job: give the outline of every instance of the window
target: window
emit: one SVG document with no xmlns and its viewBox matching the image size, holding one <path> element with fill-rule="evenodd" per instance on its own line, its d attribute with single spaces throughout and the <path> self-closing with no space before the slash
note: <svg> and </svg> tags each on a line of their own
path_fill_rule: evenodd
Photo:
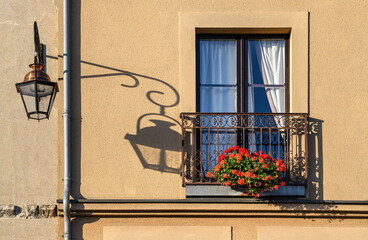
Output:
<svg viewBox="0 0 368 240">
<path fill-rule="evenodd" d="M 277 113 L 288 112 L 289 108 L 288 94 L 289 67 L 289 35 L 284 35 L 198 35 L 196 47 L 197 67 L 197 112 L 241 112 L 264 113 Z"/>
<path fill-rule="evenodd" d="M 214 128 L 203 128 L 197 141 L 201 156 L 202 168 L 206 170 L 211 169 L 216 162 L 216 157 L 228 147 L 238 145 L 248 149 L 253 152 L 262 150 L 276 158 L 284 158 L 286 132 L 277 130 L 278 121 L 277 116 L 273 118 L 266 114 L 271 113 L 284 113 L 288 108 L 287 101 L 288 83 L 288 35 L 237 35 L 229 36 L 207 35 L 197 35 L 197 113 L 216 113 L 207 115 L 208 122 L 217 121 Z M 261 123 L 255 123 L 253 129 L 239 129 L 239 125 L 246 125 L 246 121 L 231 128 L 228 123 L 229 120 L 245 120 L 243 116 L 229 115 L 220 115 L 224 113 L 237 113 L 261 113 L 261 115 L 254 115 L 255 121 L 261 121 L 268 118 L 269 128 L 260 128 Z"/>
<path fill-rule="evenodd" d="M 203 174 L 208 169 L 216 162 L 216 154 L 224 149 L 228 145 L 238 144 L 251 150 L 264 149 L 270 150 L 284 159 L 288 167 L 285 179 L 288 185 L 284 190 L 274 191 L 270 195 L 283 195 L 304 196 L 307 173 L 307 118 L 308 100 L 308 12 L 243 12 L 235 13 L 231 12 L 211 13 L 201 12 L 199 13 L 180 13 L 179 67 L 181 120 L 182 130 L 182 178 L 186 191 L 186 196 L 224 196 L 240 194 L 221 186 L 213 186 L 214 183 Z M 205 80 L 201 82 L 199 57 L 200 49 L 200 41 L 232 41 L 221 48 L 227 48 L 233 56 L 226 55 L 234 64 L 218 64 L 221 68 L 211 69 L 217 74 L 221 70 L 227 81 L 219 82 L 219 78 L 213 82 Z M 280 84 L 265 82 L 259 77 L 269 73 L 258 61 L 256 54 L 260 52 L 255 45 L 261 41 L 283 41 L 284 47 L 284 82 Z M 277 110 L 277 106 L 284 106 L 284 110 Z M 225 92 L 222 98 L 219 98 L 219 92 Z M 225 72 L 230 68 L 233 72 Z M 248 61 L 249 54 L 252 61 Z M 253 68 L 248 68 L 251 63 Z M 222 101 L 226 98 L 231 100 Z"/>
</svg>

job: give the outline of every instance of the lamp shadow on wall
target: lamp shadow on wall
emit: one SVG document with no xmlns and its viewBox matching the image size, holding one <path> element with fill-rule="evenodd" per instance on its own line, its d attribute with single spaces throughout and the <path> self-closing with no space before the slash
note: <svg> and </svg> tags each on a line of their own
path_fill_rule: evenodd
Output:
<svg viewBox="0 0 368 240">
<path fill-rule="evenodd" d="M 146 93 L 147 100 L 152 104 L 158 106 L 157 112 L 148 113 L 139 117 L 136 124 L 136 134 L 127 133 L 124 138 L 128 140 L 135 152 L 144 168 L 162 172 L 180 174 L 180 168 L 177 163 L 178 155 L 177 153 L 181 151 L 180 144 L 181 135 L 173 129 L 176 126 L 180 126 L 179 122 L 166 114 L 166 109 L 177 106 L 179 102 L 179 94 L 175 88 L 163 80 L 103 65 L 82 60 L 78 62 L 73 62 L 76 58 L 78 54 L 73 54 L 72 63 L 73 67 L 71 72 L 72 78 L 72 116 L 75 121 L 72 125 L 73 140 L 72 144 L 73 148 L 72 154 L 74 159 L 80 159 L 80 153 L 81 123 L 82 119 L 81 114 L 81 87 L 80 83 L 81 79 L 96 78 L 119 76 L 125 76 L 129 77 L 133 80 L 133 84 L 121 84 L 122 87 L 131 88 L 135 88 L 140 85 L 139 78 L 147 80 L 155 81 L 167 88 L 174 96 L 174 100 L 171 104 L 160 103 L 154 100 L 155 96 L 165 95 L 166 92 L 151 90 Z M 109 70 L 115 71 L 115 73 L 90 75 L 81 76 L 80 69 L 80 64 L 84 64 Z M 80 187 L 75 189 L 78 194 L 72 196 L 79 199 L 85 198 L 80 194 Z M 77 172 L 81 170 L 79 165 L 73 165 L 73 171 Z M 77 179 L 81 180 L 79 175 Z M 47 56 L 53 58 L 55 57 Z"/>
<path fill-rule="evenodd" d="M 145 168 L 162 172 L 173 173 L 179 174 L 181 168 L 175 168 L 175 158 L 178 155 L 174 153 L 180 151 L 180 147 L 178 144 L 180 141 L 180 134 L 173 130 L 172 127 L 179 123 L 174 119 L 165 115 L 154 113 L 141 115 L 137 122 L 137 129 L 135 135 L 127 133 L 124 138 L 129 141 L 140 161 L 143 167 Z M 142 128 L 140 127 L 143 119 L 152 123 L 155 125 Z M 160 120 L 157 118 L 161 118 L 166 116 L 167 120 Z M 147 154 L 153 152 L 155 154 Z"/>
<path fill-rule="evenodd" d="M 154 105 L 158 106 L 157 112 L 147 113 L 139 117 L 136 124 L 136 134 L 131 134 L 127 133 L 124 137 L 128 140 L 135 152 L 144 168 L 167 173 L 180 174 L 180 167 L 178 163 L 178 153 L 181 149 L 180 144 L 181 135 L 172 128 L 181 125 L 176 119 L 166 115 L 166 109 L 177 106 L 179 102 L 179 95 L 177 91 L 174 87 L 162 80 L 148 76 L 119 69 L 99 64 L 81 60 L 81 23 L 80 21 L 81 1 L 72 1 L 70 16 L 73 22 L 70 28 L 71 32 L 70 37 L 70 64 L 72 67 L 70 72 L 71 84 L 70 88 L 71 94 L 71 137 L 71 169 L 72 187 L 71 196 L 75 199 L 85 199 L 81 192 L 81 130 L 82 126 L 81 103 L 81 79 L 98 78 L 118 76 L 126 76 L 133 80 L 133 84 L 121 84 L 122 87 L 130 88 L 134 88 L 138 87 L 140 83 L 137 78 L 154 81 L 169 89 L 169 92 L 174 95 L 174 99 L 170 104 L 156 102 L 155 96 L 165 95 L 165 92 L 151 90 L 146 93 L 147 100 Z M 88 220 L 76 218 L 72 220 L 73 238 L 78 239 L 83 239 L 83 232 L 84 224 L 92 223 L 100 218 L 92 218 Z M 81 68 L 82 63 L 88 65 L 100 68 L 114 71 L 113 73 L 81 76 Z M 57 56 L 46 56 L 51 59 L 58 60 L 63 58 L 62 54 Z M 157 155 L 145 155 L 153 150 L 157 151 Z M 78 204 L 74 207 L 84 208 L 82 204 Z M 62 76 L 57 80 L 63 81 Z M 148 122 L 151 126 L 146 126 Z M 171 159 L 170 156 L 176 156 Z"/>
<path fill-rule="evenodd" d="M 169 104 L 165 103 L 161 103 L 155 100 L 155 96 L 164 96 L 167 92 L 151 90 L 146 93 L 146 98 L 152 105 L 156 105 L 158 107 L 157 112 L 147 113 L 139 117 L 136 124 L 136 133 L 134 134 L 127 133 L 124 137 L 130 143 L 141 163 L 143 168 L 163 172 L 176 174 L 180 174 L 180 166 L 177 166 L 178 158 L 178 154 L 177 153 L 181 151 L 180 144 L 181 135 L 173 129 L 176 126 L 180 126 L 180 123 L 175 119 L 165 114 L 167 109 L 178 105 L 179 101 L 179 94 L 175 88 L 161 79 L 156 78 L 115 68 L 81 60 L 81 63 L 113 71 L 116 73 L 91 75 L 81 76 L 81 79 L 86 78 L 96 78 L 118 76 L 125 76 L 130 77 L 133 82 L 132 84 L 121 84 L 122 87 L 131 88 L 137 88 L 140 84 L 139 79 L 154 81 L 166 88 L 174 97 L 173 101 Z"/>
</svg>

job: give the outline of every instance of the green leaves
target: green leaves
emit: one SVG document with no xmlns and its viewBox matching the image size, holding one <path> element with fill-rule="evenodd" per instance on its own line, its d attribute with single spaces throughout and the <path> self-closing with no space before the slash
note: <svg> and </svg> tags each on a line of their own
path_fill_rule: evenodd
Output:
<svg viewBox="0 0 368 240">
<path fill-rule="evenodd" d="M 279 186 L 279 178 L 286 168 L 282 161 L 273 159 L 268 155 L 262 153 L 264 152 L 250 154 L 246 149 L 235 146 L 225 150 L 225 154 L 221 154 L 218 159 L 218 164 L 213 168 L 214 176 L 218 181 L 227 186 L 247 186 L 249 189 L 249 193 L 256 197 L 262 192 L 266 191 L 270 191 Z M 286 183 L 282 183 L 283 186 Z"/>
</svg>

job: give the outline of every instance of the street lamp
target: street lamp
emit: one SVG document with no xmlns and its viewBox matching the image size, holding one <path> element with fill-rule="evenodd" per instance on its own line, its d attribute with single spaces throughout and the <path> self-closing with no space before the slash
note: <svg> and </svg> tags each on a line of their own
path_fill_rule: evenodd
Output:
<svg viewBox="0 0 368 240">
<path fill-rule="evenodd" d="M 25 108 L 28 119 L 36 119 L 34 120 L 48 119 L 50 114 L 51 110 L 56 94 L 58 91 L 58 86 L 56 82 L 51 82 L 48 74 L 42 69 L 45 69 L 45 47 L 40 41 L 38 31 L 37 24 L 38 23 L 34 22 L 34 34 L 35 52 L 34 63 L 29 65 L 33 69 L 25 77 L 23 82 L 15 84 L 17 90 L 20 94 Z"/>
</svg>

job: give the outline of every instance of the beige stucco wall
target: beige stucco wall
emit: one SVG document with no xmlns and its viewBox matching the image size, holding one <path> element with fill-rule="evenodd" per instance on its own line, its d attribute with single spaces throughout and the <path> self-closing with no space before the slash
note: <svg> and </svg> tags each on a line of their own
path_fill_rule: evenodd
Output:
<svg viewBox="0 0 368 240">
<path fill-rule="evenodd" d="M 117 240 L 119 239 L 134 240 L 138 239 L 141 240 L 149 238 L 153 240 L 170 239 L 174 238 L 178 240 L 193 240 L 197 239 L 210 240 L 232 240 L 231 227 L 229 226 L 107 226 L 103 228 L 103 240 Z"/>
<path fill-rule="evenodd" d="M 184 236 L 190 238 L 194 232 L 198 239 L 207 239 L 206 237 L 236 240 L 294 239 L 298 232 L 303 239 L 320 239 L 324 238 L 342 240 L 351 237 L 347 239 L 364 239 L 367 232 L 367 215 L 366 206 L 362 205 L 330 204 L 299 204 L 265 203 L 223 203 L 204 203 L 199 201 L 188 204 L 175 202 L 168 203 L 97 203 L 73 204 L 72 211 L 73 218 L 72 222 L 73 236 L 77 238 L 90 239 L 120 239 L 123 235 L 129 240 L 133 235 L 137 239 L 143 239 L 148 234 L 155 240 L 159 235 L 160 239 L 180 239 Z M 229 239 L 229 228 L 231 228 L 231 235 Z M 58 229 L 62 234 L 62 226 Z"/>
<path fill-rule="evenodd" d="M 0 44 L 1 48 L 0 71 L 0 134 L 0 207 L 7 207 L 12 204 L 18 207 L 17 211 L 6 216 L 1 213 L 0 222 L 0 239 L 48 239 L 56 237 L 56 218 L 44 219 L 25 219 L 25 214 L 22 218 L 18 211 L 26 209 L 23 205 L 32 205 L 55 204 L 57 193 L 58 172 L 57 149 L 56 145 L 57 139 L 57 120 L 58 115 L 57 108 L 52 109 L 50 120 L 36 121 L 27 119 L 24 107 L 20 96 L 15 89 L 15 83 L 23 81 L 25 74 L 32 70 L 27 66 L 33 62 L 34 51 L 33 30 L 33 21 L 37 21 L 41 40 L 47 46 L 47 55 L 57 55 L 57 41 L 58 27 L 57 20 L 58 12 L 57 1 L 42 0 L 38 1 L 24 0 L 16 0 L 12 1 L 0 0 Z M 47 58 L 47 69 L 52 81 L 56 81 L 58 65 L 57 61 Z"/>
<path fill-rule="evenodd" d="M 31 70 L 28 65 L 33 62 L 34 51 L 33 30 L 33 22 L 37 20 L 41 42 L 47 45 L 47 55 L 57 55 L 57 17 L 58 9 L 54 1 L 1 1 L 0 18 L 0 24 L 1 30 L 0 41 L 2 56 L 0 66 L 1 84 L 0 105 L 0 129 L 1 135 L 0 142 L 1 175 L 0 202 L 11 202 L 15 204 L 36 203 L 53 203 L 56 195 L 57 169 L 56 139 L 57 134 L 56 121 L 58 115 L 57 108 L 53 109 L 49 120 L 40 121 L 28 120 L 25 111 L 21 98 L 15 87 L 15 83 L 23 81 L 25 75 Z M 47 69 L 51 79 L 56 82 L 57 76 L 57 62 L 47 57 Z M 57 98 L 61 98 L 58 93 Z"/>
<path fill-rule="evenodd" d="M 194 13 L 205 16 L 228 15 L 235 13 L 248 16 L 262 12 L 272 15 L 303 15 L 303 42 L 309 42 L 309 55 L 309 108 L 305 102 L 306 88 L 295 88 L 292 105 L 299 109 L 310 109 L 311 119 L 319 124 L 318 132 L 310 137 L 310 160 L 311 198 L 330 200 L 366 200 L 368 196 L 366 176 L 368 165 L 363 157 L 367 155 L 368 131 L 364 122 L 368 115 L 366 108 L 368 84 L 366 78 L 368 71 L 366 67 L 368 35 L 365 29 L 368 7 L 366 1 L 293 1 L 289 0 L 189 1 L 77 1 L 71 2 L 72 112 L 72 182 L 74 198 L 170 199 L 185 198 L 185 188 L 181 187 L 180 166 L 180 139 L 179 114 L 185 104 L 192 104 L 193 99 L 181 90 L 188 88 L 181 77 L 182 65 L 180 15 Z M 47 59 L 48 73 L 53 81 L 62 77 L 62 60 L 55 60 L 62 52 L 61 1 L 1 0 L 0 5 L 0 43 L 2 56 L 0 60 L 0 134 L 0 170 L 0 204 L 52 204 L 62 196 L 63 147 L 62 114 L 62 91 L 58 95 L 50 120 L 40 122 L 27 120 L 19 94 L 15 90 L 14 84 L 21 81 L 29 70 L 27 66 L 33 59 L 33 21 L 38 20 L 41 41 L 47 45 L 47 54 L 53 57 Z M 322 236 L 329 234 L 337 238 L 346 235 L 361 239 L 366 233 L 366 219 L 331 219 L 217 218 L 164 217 L 157 218 L 78 218 L 73 220 L 73 237 L 88 239 L 103 239 L 104 227 L 133 225 L 140 226 L 233 226 L 233 239 L 255 239 L 270 238 L 266 231 L 274 231 L 270 226 L 285 226 L 296 227 L 282 231 L 303 231 L 308 235 Z M 60 237 L 62 229 L 61 219 L 19 219 L 20 217 L 0 218 L 0 239 L 55 239 Z M 305 63 L 302 63 L 303 74 L 296 72 L 291 77 L 293 87 L 300 80 L 305 87 Z M 300 43 L 291 38 L 291 50 Z M 301 62 L 294 56 L 290 67 Z M 309 12 L 310 16 L 308 30 L 304 24 Z M 237 27 L 247 27 L 247 23 L 233 23 Z M 223 22 L 217 22 L 222 27 L 227 27 Z M 62 78 L 58 82 L 62 90 Z"/>
<path fill-rule="evenodd" d="M 367 71 L 365 67 L 368 36 L 361 26 L 365 25 L 367 6 L 364 1 L 204 1 L 114 1 L 104 2 L 98 1 L 72 2 L 72 42 L 74 46 L 72 54 L 72 78 L 74 82 L 73 138 L 75 148 L 73 152 L 74 170 L 74 197 L 99 198 L 185 198 L 185 189 L 181 187 L 181 178 L 178 172 L 180 165 L 180 128 L 177 122 L 182 107 L 194 100 L 181 91 L 187 87 L 182 81 L 181 24 L 180 15 L 194 13 L 212 16 L 219 14 L 230 15 L 234 12 L 249 16 L 255 13 L 264 12 L 272 16 L 280 12 L 280 22 L 284 15 L 302 15 L 302 35 L 303 49 L 310 49 L 310 69 L 308 73 L 308 53 L 302 52 L 301 61 L 296 57 L 291 59 L 292 109 L 308 111 L 308 78 L 309 74 L 310 118 L 319 124 L 318 132 L 310 136 L 310 173 L 312 198 L 336 200 L 367 200 L 368 194 L 365 177 L 368 167 L 363 158 L 352 157 L 351 153 L 363 156 L 367 154 L 368 134 L 363 122 L 367 115 L 365 109 L 367 82 L 365 78 Z M 295 42 L 292 35 L 291 42 L 292 57 L 296 54 L 293 50 L 301 41 Z M 303 68 L 302 73 L 294 70 L 293 65 Z M 59 130 L 59 140 L 63 136 Z M 194 46 L 193 42 L 184 44 Z M 302 87 L 296 87 L 299 81 Z M 308 27 L 308 11 L 310 18 Z"/>
<path fill-rule="evenodd" d="M 338 240 L 351 239 L 365 239 L 367 231 L 366 221 L 347 220 L 341 221 L 337 219 L 276 219 L 272 218 L 268 219 L 250 218 L 143 218 L 112 218 L 78 218 L 74 223 L 75 236 L 91 240 L 100 239 L 109 240 L 122 239 L 112 237 L 121 235 L 131 236 L 132 232 L 137 229 L 141 229 L 142 233 L 135 236 L 137 240 L 147 239 L 139 237 L 151 231 L 154 240 L 155 234 L 159 233 L 171 228 L 178 229 L 177 233 L 182 235 L 174 235 L 169 236 L 162 234 L 160 239 L 180 239 L 183 235 L 190 236 L 190 230 L 193 226 L 200 227 L 196 232 L 198 239 L 208 239 L 204 236 L 220 236 L 224 239 L 239 240 L 251 240 L 282 239 L 291 240 L 297 237 L 304 240 L 319 239 L 334 239 Z M 227 234 L 230 226 L 232 229 L 230 239 Z"/>
</svg>

